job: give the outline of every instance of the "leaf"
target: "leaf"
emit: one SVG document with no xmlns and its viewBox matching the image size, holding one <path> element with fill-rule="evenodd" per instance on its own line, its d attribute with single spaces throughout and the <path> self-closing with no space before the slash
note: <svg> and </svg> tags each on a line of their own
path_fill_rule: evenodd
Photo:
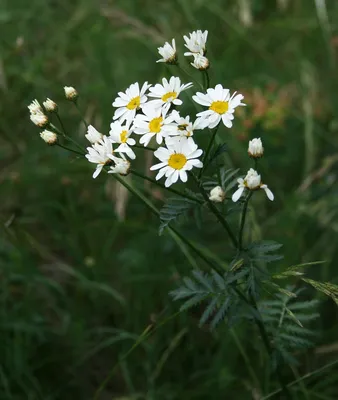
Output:
<svg viewBox="0 0 338 400">
<path fill-rule="evenodd" d="M 205 163 L 204 169 L 207 169 L 209 166 L 210 165 L 216 162 L 217 158 L 225 152 L 227 151 L 227 147 L 226 143 L 221 143 L 223 144 L 219 144 L 216 148 L 210 155 L 208 159 Z"/>
<path fill-rule="evenodd" d="M 332 298 L 332 299 L 338 306 L 338 286 L 334 284 L 327 282 L 320 282 L 310 279 L 306 278 L 302 278 L 303 281 L 309 284 L 317 290 L 322 293 Z"/>
</svg>

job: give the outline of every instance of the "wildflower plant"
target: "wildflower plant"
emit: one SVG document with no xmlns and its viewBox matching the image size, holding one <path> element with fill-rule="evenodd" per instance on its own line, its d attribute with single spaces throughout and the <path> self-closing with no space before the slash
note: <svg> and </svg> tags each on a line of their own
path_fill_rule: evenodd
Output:
<svg viewBox="0 0 338 400">
<path fill-rule="evenodd" d="M 283 259 L 279 251 L 282 245 L 271 240 L 249 241 L 249 229 L 246 225 L 247 215 L 256 197 L 261 197 L 260 201 L 275 200 L 273 184 L 270 189 L 259 171 L 264 159 L 263 138 L 252 138 L 243 153 L 248 152 L 247 165 L 243 168 L 228 168 L 222 158 L 225 152 L 231 153 L 231 148 L 222 141 L 221 130 L 231 136 L 231 129 L 236 122 L 236 108 L 246 106 L 243 95 L 226 86 L 227 82 L 210 84 L 209 69 L 213 65 L 206 57 L 208 32 L 199 30 L 184 36 L 185 47 L 190 51 L 184 53 L 192 67 L 199 71 L 201 81 L 183 82 L 179 75 L 184 72 L 174 38 L 157 49 L 161 57 L 157 62 L 165 63 L 174 71 L 171 77 L 163 77 L 160 83 L 136 82 L 118 92 L 112 104 L 114 108 L 110 128 L 101 133 L 81 116 L 86 128 L 85 140 L 89 143 L 86 149 L 72 138 L 64 126 L 60 116 L 60 108 L 52 99 L 47 99 L 42 106 L 36 99 L 28 106 L 31 122 L 43 129 L 39 135 L 47 144 L 61 147 L 94 164 L 93 178 L 97 178 L 103 172 L 110 174 L 122 185 L 140 200 L 159 220 L 159 234 L 168 233 L 184 250 L 184 254 L 194 258 L 194 269 L 170 294 L 173 299 L 181 302 L 181 311 L 199 305 L 201 311 L 200 324 L 213 329 L 222 321 L 231 325 L 239 321 L 247 320 L 254 323 L 266 349 L 285 398 L 291 398 L 283 367 L 296 361 L 291 352 L 310 347 L 312 343 L 308 323 L 317 316 L 314 301 L 306 303 L 297 300 L 300 289 L 288 284 L 288 280 L 303 282 L 320 292 L 329 296 L 338 304 L 338 287 L 330 283 L 317 282 L 305 277 L 304 270 L 310 263 L 287 267 L 277 274 L 269 264 Z M 221 237 L 228 246 L 223 260 L 178 229 L 177 224 L 182 216 L 195 212 L 212 218 L 223 233 Z M 123 177 L 129 174 L 147 181 L 165 190 L 168 194 L 161 208 L 129 179 Z M 134 163 L 142 152 L 150 152 L 152 163 L 146 176 L 137 170 Z M 79 93 L 75 88 L 65 86 L 64 96 L 78 108 Z M 194 115 L 188 114 L 186 105 L 189 101 L 199 110 Z M 209 229 L 204 223 L 204 231 Z M 202 145 L 206 140 L 207 146 Z"/>
</svg>

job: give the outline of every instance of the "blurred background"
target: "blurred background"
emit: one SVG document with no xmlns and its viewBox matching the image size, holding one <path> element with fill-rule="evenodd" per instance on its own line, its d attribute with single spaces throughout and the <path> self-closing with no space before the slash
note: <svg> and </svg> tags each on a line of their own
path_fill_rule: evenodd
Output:
<svg viewBox="0 0 338 400">
<path fill-rule="evenodd" d="M 39 129 L 30 122 L 27 107 L 35 97 L 41 102 L 49 97 L 58 103 L 61 116 L 73 138 L 85 146 L 84 129 L 76 109 L 64 99 L 63 86 L 74 86 L 80 94 L 79 104 L 87 121 L 106 134 L 113 114 L 111 104 L 117 93 L 136 81 L 154 83 L 177 71 L 156 63 L 158 46 L 175 37 L 183 65 L 198 80 L 200 75 L 183 58 L 183 35 L 195 29 L 209 30 L 208 52 L 212 85 L 218 83 L 244 94 L 247 107 L 237 111 L 234 129 L 219 131 L 230 151 L 225 162 L 244 171 L 249 167 L 247 141 L 261 136 L 266 152 L 261 164 L 263 178 L 275 194 L 276 201 L 270 204 L 263 195 L 256 197 L 248 222 L 253 238 L 272 239 L 283 243 L 284 257 L 280 269 L 305 261 L 326 260 L 325 264 L 312 267 L 307 273 L 316 279 L 338 283 L 338 206 L 338 2 L 333 0 L 107 0 L 2 0 L 0 6 L 0 222 L 0 399 L 64 400 L 90 399 L 111 372 L 111 377 L 100 394 L 100 399 L 130 400 L 235 399 L 258 399 L 277 388 L 258 337 L 246 322 L 230 328 L 223 323 L 214 331 L 198 327 L 198 310 L 176 314 L 180 307 L 167 296 L 180 277 L 190 271 L 195 261 L 168 235 L 158 236 L 159 221 L 112 179 L 102 176 L 95 180 L 91 178 L 93 167 L 83 160 L 56 147 L 49 147 L 39 138 Z M 292 380 L 334 361 L 338 355 L 338 311 L 331 300 L 320 297 L 319 317 L 312 326 L 316 334 L 313 348 L 296 356 L 298 363 L 287 379 Z M 178 229 L 228 262 L 229 242 L 210 215 L 206 215 L 197 229 L 191 217 L 180 222 Z M 295 399 L 338 399 L 338 367 L 333 367 L 317 374 L 295 389 Z M 127 177 L 160 207 L 166 194 L 134 177 Z M 150 161 L 140 151 L 136 164 L 139 170 L 146 173 Z M 159 321 L 166 321 L 144 340 L 138 339 Z M 209 139 L 197 132 L 196 139 L 202 145 Z M 307 288 L 309 297 L 318 295 Z M 129 352 L 137 339 L 140 344 Z"/>
</svg>

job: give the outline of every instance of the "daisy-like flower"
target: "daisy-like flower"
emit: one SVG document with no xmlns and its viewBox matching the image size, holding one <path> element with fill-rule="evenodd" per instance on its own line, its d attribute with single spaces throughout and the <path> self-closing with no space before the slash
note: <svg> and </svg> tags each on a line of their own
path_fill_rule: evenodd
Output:
<svg viewBox="0 0 338 400">
<path fill-rule="evenodd" d="M 188 178 L 187 171 L 190 171 L 193 167 L 202 168 L 204 164 L 197 158 L 202 155 L 203 151 L 195 144 L 192 138 L 189 140 L 185 140 L 168 146 L 168 148 L 160 147 L 153 153 L 161 162 L 151 167 L 150 170 L 159 170 L 156 176 L 156 180 L 160 179 L 164 176 L 166 177 L 165 186 L 168 187 L 180 179 L 182 182 L 186 182 Z"/>
<path fill-rule="evenodd" d="M 129 124 L 121 125 L 120 121 L 116 121 L 110 124 L 110 134 L 109 138 L 113 143 L 117 143 L 121 144 L 115 149 L 116 152 L 125 153 L 130 158 L 135 160 L 136 156 L 130 146 L 134 146 L 137 142 L 132 138 L 129 137 L 133 131 Z"/>
<path fill-rule="evenodd" d="M 124 159 L 113 156 L 112 159 L 114 161 L 115 165 L 110 167 L 110 169 L 108 172 L 108 173 L 124 175 L 128 175 L 130 168 L 130 162 Z"/>
<path fill-rule="evenodd" d="M 47 112 L 57 112 L 58 108 L 57 104 L 52 100 L 48 98 L 43 102 L 43 106 L 44 106 Z"/>
<path fill-rule="evenodd" d="M 90 143 L 94 144 L 100 141 L 103 137 L 104 136 L 91 125 L 89 125 L 87 129 L 87 133 L 85 136 Z"/>
<path fill-rule="evenodd" d="M 40 133 L 40 137 L 49 145 L 53 145 L 56 144 L 57 140 L 57 136 L 56 133 L 48 130 L 45 130 Z"/>
<path fill-rule="evenodd" d="M 64 89 L 65 96 L 68 100 L 73 101 L 74 101 L 78 98 L 78 94 L 77 90 L 73 87 L 71 87 L 65 86 Z"/>
<path fill-rule="evenodd" d="M 198 113 L 197 116 L 200 117 L 200 123 L 205 127 L 213 128 L 217 126 L 222 119 L 224 125 L 230 129 L 232 126 L 232 121 L 234 118 L 234 111 L 237 106 L 244 106 L 245 104 L 241 102 L 244 98 L 244 96 L 240 94 L 236 95 L 236 91 L 231 97 L 229 89 L 224 89 L 220 83 L 214 88 L 208 88 L 206 94 L 198 92 L 192 98 L 197 103 L 208 107 L 208 110 Z"/>
<path fill-rule="evenodd" d="M 37 112 L 35 113 L 31 113 L 30 118 L 33 123 L 37 126 L 42 128 L 48 125 L 48 117 L 42 112 Z"/>
<path fill-rule="evenodd" d="M 163 57 L 155 62 L 164 62 L 168 64 L 176 64 L 177 62 L 177 57 L 175 39 L 172 39 L 172 45 L 171 45 L 167 42 L 165 42 L 164 46 L 158 48 L 158 52 Z"/>
<path fill-rule="evenodd" d="M 199 119 L 192 123 L 189 116 L 181 117 L 179 113 L 175 109 L 171 114 L 174 120 L 172 127 L 170 131 L 170 136 L 166 137 L 166 144 L 172 145 L 180 141 L 190 139 L 193 135 L 195 130 L 200 129 Z M 174 125 L 175 129 L 172 129 Z"/>
<path fill-rule="evenodd" d="M 88 154 L 85 155 L 89 162 L 97 164 L 96 170 L 94 171 L 93 176 L 94 179 L 99 175 L 105 165 L 110 165 L 112 162 L 113 152 L 113 148 L 112 143 L 107 136 L 103 136 L 103 138 L 92 146 L 87 148 Z"/>
<path fill-rule="evenodd" d="M 176 105 L 180 105 L 183 103 L 182 100 L 178 99 L 179 96 L 182 91 L 186 90 L 192 86 L 192 83 L 182 84 L 179 77 L 171 77 L 169 81 L 165 78 L 162 79 L 162 84 L 157 84 L 149 89 L 149 97 L 155 98 L 155 100 L 151 100 L 146 104 L 155 108 L 159 108 L 163 107 L 166 113 L 172 104 Z"/>
<path fill-rule="evenodd" d="M 206 43 L 208 34 L 207 30 L 203 32 L 200 30 L 196 30 L 198 31 L 194 31 L 187 36 L 183 36 L 183 37 L 185 41 L 185 47 L 187 47 L 189 51 L 189 52 L 184 53 L 185 56 L 189 56 L 194 55 L 197 53 L 204 55 L 206 50 Z"/>
<path fill-rule="evenodd" d="M 167 116 L 165 110 L 160 108 L 156 109 L 149 106 L 143 107 L 143 114 L 138 114 L 135 119 L 133 128 L 135 133 L 142 136 L 140 140 L 140 144 L 147 146 L 152 138 L 155 137 L 158 144 L 162 143 L 164 138 L 172 134 L 176 131 L 176 126 L 172 123 L 174 118 L 175 117 L 171 114 Z"/>
<path fill-rule="evenodd" d="M 210 64 L 208 59 L 202 55 L 198 53 L 196 54 L 194 54 L 194 62 L 191 63 L 192 66 L 197 69 L 201 71 L 203 71 L 209 68 Z"/>
<path fill-rule="evenodd" d="M 263 156 L 264 150 L 261 139 L 259 138 L 255 138 L 250 141 L 249 140 L 248 152 L 249 156 L 253 158 L 259 158 Z"/>
<path fill-rule="evenodd" d="M 43 110 L 39 102 L 36 99 L 32 101 L 32 102 L 28 107 L 29 110 L 31 114 L 43 113 Z"/>
<path fill-rule="evenodd" d="M 111 105 L 118 108 L 114 113 L 113 120 L 119 119 L 121 123 L 126 120 L 130 123 L 135 117 L 137 111 L 144 106 L 147 101 L 146 91 L 152 86 L 146 82 L 143 85 L 141 90 L 137 82 L 132 84 L 127 88 L 125 93 L 119 91 L 118 96 Z"/>
<path fill-rule="evenodd" d="M 247 174 L 244 179 L 240 178 L 237 180 L 238 184 L 238 188 L 236 192 L 233 194 L 232 199 L 236 203 L 242 195 L 245 189 L 251 190 L 255 190 L 262 189 L 264 190 L 269 200 L 273 201 L 274 200 L 274 196 L 273 194 L 266 184 L 262 184 L 261 180 L 261 176 L 255 170 L 251 168 L 247 173 Z"/>
</svg>

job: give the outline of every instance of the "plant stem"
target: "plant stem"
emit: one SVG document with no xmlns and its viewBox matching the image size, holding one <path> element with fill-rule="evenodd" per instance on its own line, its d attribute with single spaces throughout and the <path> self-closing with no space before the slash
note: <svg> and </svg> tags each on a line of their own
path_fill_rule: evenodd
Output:
<svg viewBox="0 0 338 400">
<path fill-rule="evenodd" d="M 193 81 L 199 86 L 200 86 L 201 89 L 204 90 L 203 85 L 199 82 L 184 68 L 179 64 L 177 63 L 176 65 L 178 68 L 179 69 L 183 72 Z"/>
<path fill-rule="evenodd" d="M 143 149 L 154 152 L 156 149 L 148 146 L 146 146 L 135 144 L 134 147 L 137 148 Z"/>
<path fill-rule="evenodd" d="M 74 153 L 79 155 L 84 156 L 84 154 L 80 152 L 73 149 L 67 147 L 61 144 L 57 143 L 56 144 L 57 146 L 67 150 Z"/>
<path fill-rule="evenodd" d="M 77 101 L 73 101 L 73 103 L 78 111 L 79 114 L 83 123 L 85 126 L 85 127 L 87 131 L 88 125 L 84 118 L 82 113 L 77 103 Z"/>
<path fill-rule="evenodd" d="M 203 71 L 206 78 L 206 86 L 205 90 L 207 90 L 209 88 L 210 84 L 210 80 L 209 75 L 207 70 L 205 70 Z"/>
<path fill-rule="evenodd" d="M 243 234 L 246 217 L 248 204 L 251 197 L 252 197 L 253 193 L 254 192 L 250 191 L 246 198 L 244 203 L 243 208 L 241 219 L 239 234 L 238 239 L 238 250 L 240 251 L 242 250 Z"/>
<path fill-rule="evenodd" d="M 62 130 L 61 132 L 56 126 L 51 123 L 50 122 L 50 126 L 60 134 L 67 140 L 71 142 L 79 149 L 85 153 L 85 149 L 81 146 L 74 140 L 69 136 L 68 136 L 61 119 L 57 112 L 56 114 L 57 118 L 61 126 Z"/>
<path fill-rule="evenodd" d="M 210 140 L 206 151 L 202 160 L 203 164 L 203 166 L 200 171 L 198 177 L 200 179 L 205 169 L 205 163 L 207 160 L 216 136 L 216 135 L 219 125 L 217 125 L 217 126 L 214 130 L 212 136 Z"/>
<path fill-rule="evenodd" d="M 220 222 L 227 232 L 233 244 L 237 249 L 238 245 L 238 242 L 228 223 L 213 202 L 210 200 L 208 195 L 198 178 L 192 173 L 191 174 L 191 175 L 194 179 L 202 195 L 205 200 L 207 205 L 211 212 L 215 214 L 219 221 Z"/>
<path fill-rule="evenodd" d="M 203 204 L 203 201 L 200 200 L 189 195 L 178 191 L 169 187 L 166 187 L 161 183 L 149 177 L 139 173 L 134 170 L 130 170 L 130 171 L 133 175 L 137 176 L 154 184 L 168 191 L 178 195 L 180 196 L 196 202 L 200 204 Z"/>
</svg>

